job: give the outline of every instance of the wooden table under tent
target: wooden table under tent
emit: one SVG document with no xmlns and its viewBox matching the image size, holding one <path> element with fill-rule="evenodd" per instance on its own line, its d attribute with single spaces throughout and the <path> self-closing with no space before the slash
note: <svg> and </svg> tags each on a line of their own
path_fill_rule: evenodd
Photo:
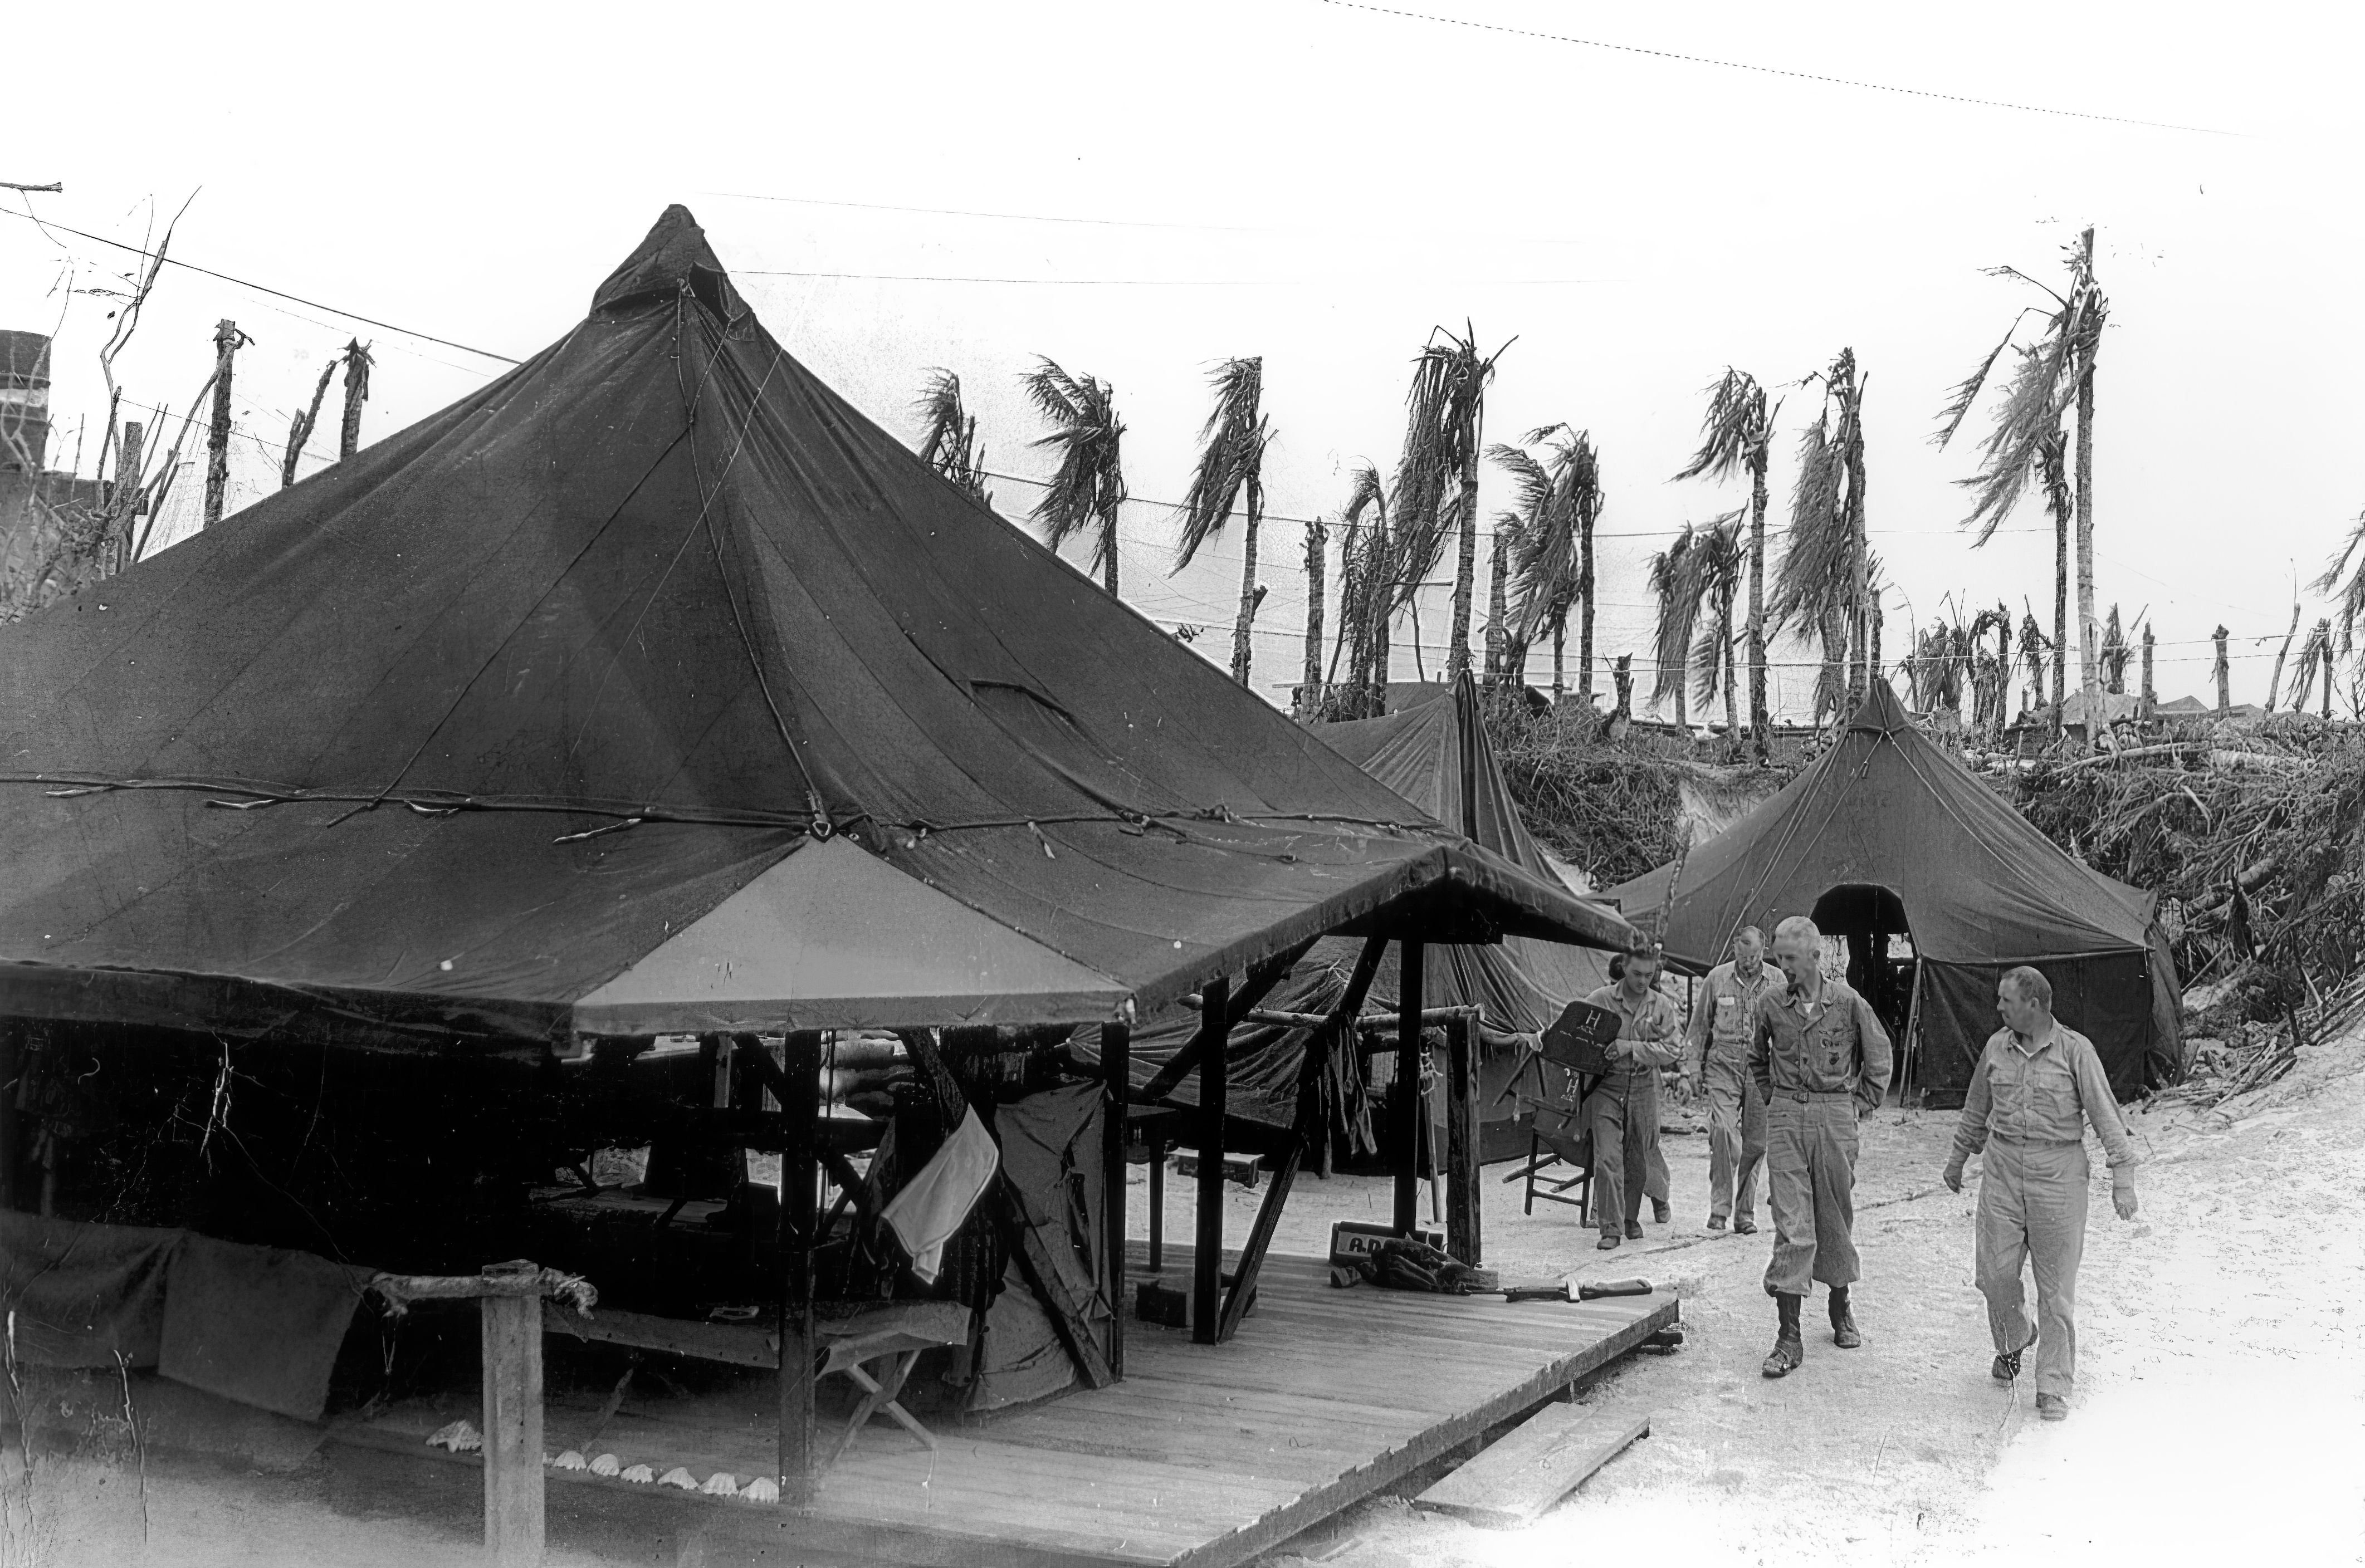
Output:
<svg viewBox="0 0 2365 1568">
<path fill-rule="evenodd" d="M 1195 996 L 1210 1078 L 1160 1134 L 1200 1148 L 1208 1198 L 1223 1177 L 1225 1040 L 1316 942 L 1353 940 L 1366 978 L 1384 949 L 1521 938 L 1625 949 L 1634 929 L 1430 820 L 934 472 L 790 357 L 753 317 L 687 212 L 671 207 L 563 339 L 460 403 L 0 633 L 0 1274 L 26 1383 L 13 1441 L 89 1443 L 78 1382 L 103 1380 L 156 1450 L 233 1428 L 398 1492 L 398 1475 L 486 1476 L 488 1537 L 516 1562 L 556 1542 L 736 1537 L 756 1550 L 932 1562 L 1238 1562 L 1552 1394 L 1673 1320 L 1668 1296 L 1576 1305 L 1326 1289 L 1323 1260 L 1264 1255 L 1278 1207 L 1241 1238 L 1203 1201 L 1194 1247 L 1160 1260 L 1190 1291 L 1187 1329 L 1129 1324 L 1125 1184 L 1131 1021 Z M 1317 1030 L 1290 1164 L 1330 1109 Z M 1422 1379 L 1361 1378 L 1339 1361 L 1346 1343 L 1385 1368 L 1418 1349 Z M 1400 1191 L 1413 1179 L 1408 1122 L 1395 1142 Z M 1420 990 L 1407 984 L 1401 1027 L 1418 1040 Z"/>
</svg>

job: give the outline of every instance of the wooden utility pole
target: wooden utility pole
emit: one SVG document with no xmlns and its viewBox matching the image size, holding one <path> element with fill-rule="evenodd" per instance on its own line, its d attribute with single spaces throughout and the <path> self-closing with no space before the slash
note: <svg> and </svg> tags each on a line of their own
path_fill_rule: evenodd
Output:
<svg viewBox="0 0 2365 1568">
<path fill-rule="evenodd" d="M 232 423 L 232 372 L 235 351 L 245 340 L 233 320 L 225 319 L 219 322 L 215 338 L 217 355 L 211 420 L 208 432 L 207 477 L 201 526 L 209 527 L 219 521 L 224 512 L 228 477 L 228 453 Z"/>
<path fill-rule="evenodd" d="M 2227 644 L 2229 631 L 2221 623 L 2212 634 L 2215 651 L 2214 672 L 2216 686 L 2217 710 L 2221 714 L 2230 710 L 2229 672 Z"/>
<path fill-rule="evenodd" d="M 351 341 L 343 355 L 344 373 L 343 398 L 339 455 L 341 461 L 354 454 L 360 443 L 361 410 L 368 397 L 370 370 L 373 362 L 369 349 L 355 339 Z"/>
<path fill-rule="evenodd" d="M 2328 722 L 2330 718 L 2333 691 L 2334 656 L 2330 620 L 2326 618 L 2319 621 L 2314 635 L 2320 648 L 2323 671 L 2323 688 L 2321 717 Z M 2294 705 L 2296 710 L 2303 711 L 2305 694 L 2302 693 Z"/>
<path fill-rule="evenodd" d="M 2287 656 L 2302 614 L 2302 605 L 2294 602 L 2290 627 L 2280 648 L 2270 676 L 2270 686 L 2265 703 L 2265 711 L 2270 713 L 2277 710 L 2281 690 L 2281 681 Z M 2295 703 L 2296 707 L 2304 708 L 2304 696 L 2303 692 Z"/>
<path fill-rule="evenodd" d="M 2155 634 L 2147 622 L 2143 630 L 2140 704 L 2140 717 L 2146 720 L 2152 718 L 2156 709 L 2156 691 L 2154 682 L 2154 658 Z"/>
</svg>

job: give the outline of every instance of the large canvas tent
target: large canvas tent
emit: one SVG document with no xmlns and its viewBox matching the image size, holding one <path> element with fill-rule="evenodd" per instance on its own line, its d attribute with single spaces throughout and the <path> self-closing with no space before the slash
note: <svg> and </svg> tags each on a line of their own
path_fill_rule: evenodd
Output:
<svg viewBox="0 0 2365 1568">
<path fill-rule="evenodd" d="M 1323 935 L 1484 945 L 1506 937 L 1627 946 L 1639 936 L 1606 910 L 1471 842 L 1415 808 L 935 472 L 840 398 L 768 335 L 733 287 L 691 217 L 672 207 L 598 291 L 578 326 L 471 397 L 120 575 L 0 632 L 0 1078 L 27 1044 L 54 1079 L 60 1042 L 117 1053 L 106 1086 L 143 1082 L 140 1058 L 219 1049 L 286 1064 L 295 1041 L 334 1108 L 384 1156 L 370 1235 L 304 1223 L 377 1266 L 468 1271 L 517 1254 L 525 1183 L 579 1156 L 569 1118 L 782 1158 L 774 1220 L 747 1190 L 725 1260 L 734 1295 L 706 1288 L 678 1267 L 617 1264 L 620 1301 L 659 1315 L 778 1288 L 783 1496 L 810 1498 L 822 1156 L 877 1150 L 880 1126 L 851 1128 L 822 1114 L 824 1030 L 892 1028 L 905 1035 L 927 1148 L 897 1138 L 898 1159 L 921 1159 L 966 1112 L 992 1110 L 1001 1182 L 980 1199 L 970 1226 L 996 1230 L 975 1275 L 987 1290 L 1023 1276 L 1093 1382 L 1122 1373 L 1124 1042 L 1136 1014 L 1280 966 Z M 1016 1077 L 961 1079 L 949 1033 L 958 1026 L 1096 1025 L 1111 1051 L 1105 1083 L 1076 1082 L 1031 1027 Z M 1211 1190 L 1193 1265 L 1193 1332 L 1213 1342 L 1253 1296 L 1263 1228 L 1235 1267 L 1221 1314 L 1222 1206 Z M 0 1103 L 0 1206 L 26 1164 L 16 1101 Z M 284 1182 L 314 1129 L 256 1177 L 300 1207 Z M 1398 1129 L 1398 1211 L 1411 1215 L 1410 1123 Z M 407 1162 L 429 1134 L 460 1175 Z M 652 1036 L 700 1038 L 695 1057 L 649 1050 Z M 868 1178 L 828 1167 L 848 1202 Z M 1220 1155 L 1221 1097 L 1201 1146 Z"/>
<path fill-rule="evenodd" d="M 597 292 L 588 319 L 560 341 L 451 409 L 0 634 L 0 1013 L 269 1031 L 297 1025 L 379 1041 L 453 1036 L 516 1043 L 607 1033 L 1099 1021 L 1158 1004 L 1328 931 L 1383 929 L 1417 910 L 1429 935 L 1623 943 L 1621 922 L 1435 823 L 935 473 L 808 373 L 752 317 L 687 212 L 675 207 Z"/>
<path fill-rule="evenodd" d="M 1319 724 L 1312 732 L 1418 811 L 1548 883 L 1559 879 L 1519 813 L 1482 721 L 1478 688 L 1465 673 L 1454 685 L 1428 689 L 1428 700 L 1379 718 Z M 1524 1134 L 1513 1135 L 1518 1105 L 1502 1090 L 1526 1054 L 1508 1045 L 1505 1035 L 1541 1031 L 1575 999 L 1608 981 L 1604 949 L 1509 936 L 1491 946 L 1430 944 L 1424 952 L 1422 997 L 1429 1007 L 1483 1007 L 1487 1048 L 1479 1066 L 1480 1099 L 1488 1158 L 1506 1157 L 1527 1148 Z M 1232 1035 L 1230 1090 L 1234 1113 L 1289 1126 L 1306 1029 L 1251 1023 Z M 1315 946 L 1273 991 L 1273 1010 L 1306 1014 L 1329 1013 L 1345 989 L 1361 944 L 1328 938 Z M 1180 1010 L 1148 1021 L 1134 1039 L 1135 1080 L 1146 1084 L 1189 1038 L 1196 1015 Z M 1393 951 L 1372 981 L 1370 1007 L 1384 1012 L 1400 991 Z M 1177 1086 L 1173 1097 L 1190 1103 L 1193 1091 L 1188 1081 Z"/>
<path fill-rule="evenodd" d="M 1908 1085 L 1939 1098 L 1962 1092 L 1983 1044 L 1995 1029 L 1994 986 L 2005 969 L 2033 964 L 2054 984 L 2057 1016 L 2092 1037 L 2116 1092 L 2124 1098 L 2174 1079 L 2181 1060 L 2177 975 L 2154 915 L 2157 897 L 2102 876 L 2064 855 L 1959 762 L 1915 729 L 1886 683 L 1878 683 L 1833 749 L 1774 797 L 1687 856 L 1613 890 L 1645 929 L 1664 923 L 1659 934 L 1673 962 L 1697 972 L 1720 960 L 1744 923 L 1769 930 L 1783 915 L 1810 914 L 1828 935 L 1907 935 L 1915 960 L 1907 1053 Z"/>
</svg>

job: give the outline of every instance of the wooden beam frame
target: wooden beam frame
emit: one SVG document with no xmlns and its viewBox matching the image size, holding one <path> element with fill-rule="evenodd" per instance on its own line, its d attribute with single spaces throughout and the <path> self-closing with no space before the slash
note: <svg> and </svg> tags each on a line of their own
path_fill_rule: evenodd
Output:
<svg viewBox="0 0 2365 1568">
<path fill-rule="evenodd" d="M 1399 1025 L 1395 1088 L 1390 1104 L 1389 1155 L 1395 1176 L 1393 1226 L 1397 1235 L 1411 1236 L 1418 1228 L 1419 1120 L 1424 1112 L 1419 1083 L 1425 944 L 1409 938 L 1399 944 Z"/>
<path fill-rule="evenodd" d="M 1472 1266 L 1482 1262 L 1482 1241 L 1477 1062 L 1480 1020 L 1474 1007 L 1450 1025 L 1446 1154 L 1447 1203 L 1446 1207 L 1447 1251 L 1454 1258 Z"/>
<path fill-rule="evenodd" d="M 1309 939 L 1251 968 L 1238 991 L 1229 991 L 1227 977 L 1225 982 L 1228 1001 L 1223 1007 L 1223 1038 L 1284 978 L 1313 945 L 1315 939 Z M 1146 1085 L 1138 1096 L 1140 1103 L 1152 1103 L 1164 1099 L 1200 1064 L 1200 1057 L 1207 1033 L 1204 1025 L 1212 988 L 1201 997 L 1203 1026 Z"/>
<path fill-rule="evenodd" d="M 780 1211 L 781 1293 L 779 1313 L 779 1458 L 781 1500 L 784 1506 L 809 1512 L 817 1505 L 819 1472 L 814 1419 L 817 1345 L 813 1302 L 813 1249 L 816 1240 L 817 1138 L 814 1125 L 821 1112 L 821 1034 L 801 1030 L 787 1036 L 784 1064 L 775 1064 L 754 1036 L 742 1036 L 739 1050 L 743 1059 L 758 1058 L 777 1075 L 768 1085 L 781 1103 L 785 1135 L 781 1166 Z"/>
<path fill-rule="evenodd" d="M 1263 1197 L 1250 1237 L 1244 1247 L 1222 1306 L 1216 1337 L 1217 1342 L 1227 1342 L 1235 1335 L 1255 1292 L 1257 1279 L 1303 1158 L 1305 1144 L 1303 1138 L 1294 1138 L 1284 1152 Z"/>
<path fill-rule="evenodd" d="M 1224 1125 L 1227 1108 L 1227 1034 L 1233 1014 L 1228 978 L 1218 978 L 1205 989 L 1201 1026 L 1189 1050 L 1197 1055 L 1200 1076 L 1196 1126 L 1198 1167 L 1191 1321 L 1194 1342 L 1211 1345 L 1219 1342 L 1221 1256 L 1223 1237 Z M 1252 975 L 1248 990 L 1257 988 Z"/>
<path fill-rule="evenodd" d="M 1113 1377 L 1122 1378 L 1124 1368 L 1127 1222 L 1126 1157 L 1127 1134 L 1126 1113 L 1129 1099 L 1130 1029 L 1125 1023 L 1112 1022 L 1101 1026 L 1100 1050 L 1103 1071 L 1103 1273 L 1109 1316 L 1106 1358 Z"/>
</svg>

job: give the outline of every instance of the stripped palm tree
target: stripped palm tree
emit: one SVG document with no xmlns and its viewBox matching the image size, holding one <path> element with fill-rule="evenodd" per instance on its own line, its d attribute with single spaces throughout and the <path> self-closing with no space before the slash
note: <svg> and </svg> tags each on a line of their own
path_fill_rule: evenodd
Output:
<svg viewBox="0 0 2365 1568">
<path fill-rule="evenodd" d="M 1756 755 L 1761 764 L 1770 757 L 1770 717 L 1768 699 L 1765 580 L 1767 476 L 1777 406 L 1769 411 L 1765 392 L 1750 375 L 1729 367 L 1718 384 L 1710 389 L 1699 449 L 1676 477 L 1723 480 L 1741 469 L 1750 476 L 1748 556 L 1749 584 L 1748 616 L 1751 728 Z"/>
<path fill-rule="evenodd" d="M 2133 650 L 2123 629 L 2118 604 L 2111 605 L 2102 644 L 2102 658 L 2106 693 L 2122 696 L 2124 692 L 2125 669 L 2131 660 Z"/>
<path fill-rule="evenodd" d="M 1594 629 L 1594 533 L 1603 505 L 1598 460 L 1587 432 L 1574 431 L 1564 422 L 1530 431 L 1519 446 L 1496 443 L 1486 455 L 1510 471 L 1519 523 L 1510 568 L 1510 640 L 1524 651 L 1545 630 L 1552 632 L 1553 655 L 1552 699 L 1557 705 L 1565 691 L 1564 652 L 1568 617 L 1573 608 L 1580 612 L 1577 700 L 1582 707 L 1591 708 Z M 1523 448 L 1541 445 L 1548 449 L 1541 462 Z"/>
<path fill-rule="evenodd" d="M 1222 532 L 1238 503 L 1245 498 L 1242 586 L 1234 631 L 1231 674 L 1244 687 L 1250 680 L 1251 625 L 1257 602 L 1257 553 L 1263 502 L 1261 464 L 1272 434 L 1261 409 L 1261 358 L 1252 357 L 1224 360 L 1211 377 L 1216 402 L 1202 430 L 1202 452 L 1183 502 L 1175 572 L 1187 566 L 1205 543 Z"/>
<path fill-rule="evenodd" d="M 2032 707 L 2043 708 L 2047 701 L 2046 688 L 2046 663 L 2048 653 L 2058 654 L 2055 644 L 2044 635 L 2032 611 L 2025 612 L 2020 625 L 2018 649 L 2020 660 L 2026 667 L 2032 683 Z M 2058 704 L 2054 703 L 2057 718 Z"/>
<path fill-rule="evenodd" d="M 1691 564 L 1703 617 L 1692 652 L 1697 700 L 1704 707 L 1721 695 L 1724 700 L 1727 750 L 1737 756 L 1741 747 L 1734 646 L 1734 619 L 1748 556 L 1742 534 L 1743 515 L 1738 510 L 1718 518 L 1694 537 Z"/>
<path fill-rule="evenodd" d="M 922 420 L 921 457 L 935 471 L 981 505 L 991 506 L 992 497 L 985 487 L 984 451 L 977 436 L 977 420 L 965 409 L 958 376 L 950 370 L 934 367 L 913 408 Z"/>
<path fill-rule="evenodd" d="M 2328 721 L 2332 696 L 2332 680 L 2335 659 L 2332 622 L 2327 618 L 2319 621 L 2302 647 L 2293 691 L 2293 711 L 2303 715 L 2311 688 L 2320 669 L 2323 682 L 2322 716 Z"/>
<path fill-rule="evenodd" d="M 1093 531 L 1092 569 L 1101 573 L 1110 596 L 1118 595 L 1117 512 L 1127 496 L 1119 454 L 1125 427 L 1115 411 L 1113 386 L 1092 376 L 1072 377 L 1048 357 L 1038 357 L 1037 366 L 1020 379 L 1038 411 L 1054 428 L 1032 444 L 1058 448 L 1060 465 L 1032 512 L 1054 552 L 1088 529 Z"/>
<path fill-rule="evenodd" d="M 1337 648 L 1333 652 L 1329 684 L 1338 694 L 1329 706 L 1335 717 L 1378 717 L 1384 712 L 1389 655 L 1388 633 L 1393 596 L 1393 563 L 1387 498 L 1375 469 L 1364 463 L 1352 470 L 1350 499 L 1342 511 L 1342 583 Z M 1349 669 L 1343 687 L 1338 680 L 1339 657 L 1343 649 Z"/>
<path fill-rule="evenodd" d="M 1654 708 L 1673 697 L 1676 727 L 1688 728 L 1686 700 L 1689 660 L 1700 601 L 1700 579 L 1693 558 L 1696 536 L 1693 526 L 1687 522 L 1666 548 L 1651 555 L 1648 565 L 1648 587 L 1655 600 L 1654 670 L 1650 700 Z"/>
<path fill-rule="evenodd" d="M 1944 448 L 1976 406 L 2008 348 L 2014 354 L 1989 433 L 1979 444 L 1979 471 L 1959 482 L 1973 491 L 1973 507 L 1964 524 L 1978 531 L 1975 544 L 1985 544 L 2035 476 L 2044 482 L 2060 532 L 2074 532 L 2081 686 L 2090 711 L 2099 704 L 2101 676 L 2093 588 L 2092 450 L 2096 363 L 2109 307 L 2094 275 L 2094 230 L 2089 226 L 2067 250 L 2069 275 L 2067 293 L 2058 292 L 2012 267 L 1990 268 L 1990 274 L 2014 277 L 2043 290 L 2054 306 L 2024 308 L 1974 373 L 1957 385 L 1941 414 L 1936 443 Z M 2057 600 L 2067 603 L 2069 550 L 2058 549 Z M 2043 316 L 2043 327 L 2033 343 L 2017 342 L 2022 324 L 2032 313 Z M 2067 456 L 2064 421 L 2074 409 L 2078 420 L 2073 461 Z M 2057 617 L 2057 656 L 2066 657 L 2066 613 Z M 2057 675 L 2054 703 L 2059 707 L 2064 681 Z"/>
<path fill-rule="evenodd" d="M 1968 639 L 1975 651 L 1974 670 L 1981 658 L 1994 666 L 1996 684 L 1991 701 L 1975 714 L 1975 723 L 1991 734 L 2000 733 L 2007 720 L 2009 676 L 2012 664 L 2012 640 L 2013 626 L 2007 606 L 2001 604 L 1993 609 L 1980 610 L 1969 626 Z M 1996 651 L 1990 659 L 1985 655 L 1985 638 L 1991 630 L 1997 634 Z"/>
<path fill-rule="evenodd" d="M 1395 587 L 1395 610 L 1407 607 L 1440 562 L 1449 537 L 1456 542 L 1457 558 L 1445 679 L 1453 680 L 1470 663 L 1469 633 L 1474 590 L 1478 481 L 1485 392 L 1507 343 L 1489 356 L 1476 349 L 1474 331 L 1466 325 L 1462 336 L 1439 327 L 1417 357 L 1407 399 L 1407 432 L 1393 489 L 1397 562 L 1404 573 Z"/>
<path fill-rule="evenodd" d="M 1508 567 L 1516 546 L 1519 521 L 1517 512 L 1498 511 L 1489 557 L 1489 593 L 1485 683 L 1490 689 L 1509 680 L 1514 651 L 1508 627 Z M 1524 680 L 1524 649 L 1519 649 L 1517 662 Z"/>
</svg>

